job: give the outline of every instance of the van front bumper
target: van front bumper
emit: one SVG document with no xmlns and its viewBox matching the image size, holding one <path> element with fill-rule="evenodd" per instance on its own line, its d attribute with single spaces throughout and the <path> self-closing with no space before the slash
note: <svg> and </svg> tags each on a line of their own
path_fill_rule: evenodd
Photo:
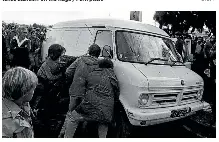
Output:
<svg viewBox="0 0 219 142">
<path fill-rule="evenodd" d="M 171 121 L 177 120 L 194 114 L 198 111 L 203 109 L 205 107 L 209 106 L 209 103 L 199 101 L 194 103 L 183 105 L 171 107 L 162 108 L 146 109 L 134 108 L 136 109 L 125 109 L 130 123 L 135 126 L 145 126 L 158 124 Z M 175 117 L 171 117 L 171 111 L 185 109 L 185 108 L 189 108 L 191 110 L 185 116 Z"/>
</svg>

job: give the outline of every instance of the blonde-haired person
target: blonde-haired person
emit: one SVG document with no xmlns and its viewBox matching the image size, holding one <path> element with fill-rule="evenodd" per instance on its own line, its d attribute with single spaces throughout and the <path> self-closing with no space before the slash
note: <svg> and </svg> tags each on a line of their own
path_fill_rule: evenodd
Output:
<svg viewBox="0 0 219 142">
<path fill-rule="evenodd" d="M 2 137 L 7 138 L 30 138 L 34 137 L 34 136 L 31 119 L 31 109 L 29 103 L 33 96 L 34 92 L 35 89 L 38 83 L 38 79 L 36 75 L 31 71 L 22 67 L 17 67 L 9 70 L 5 73 L 2 79 Z"/>
</svg>

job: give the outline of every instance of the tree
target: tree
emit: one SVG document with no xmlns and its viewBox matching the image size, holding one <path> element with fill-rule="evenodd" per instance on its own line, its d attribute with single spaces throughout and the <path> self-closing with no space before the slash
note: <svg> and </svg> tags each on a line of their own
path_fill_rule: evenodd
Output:
<svg viewBox="0 0 219 142">
<path fill-rule="evenodd" d="M 156 11 L 153 18 L 156 21 L 160 24 L 160 28 L 163 28 L 161 27 L 165 26 L 171 25 L 171 32 L 174 33 L 177 31 L 181 32 L 183 33 L 188 31 L 190 27 L 191 29 L 192 27 L 192 32 L 196 29 L 202 32 L 204 24 L 205 25 L 206 25 L 210 31 L 211 32 L 214 34 L 216 34 L 216 11 Z"/>
</svg>

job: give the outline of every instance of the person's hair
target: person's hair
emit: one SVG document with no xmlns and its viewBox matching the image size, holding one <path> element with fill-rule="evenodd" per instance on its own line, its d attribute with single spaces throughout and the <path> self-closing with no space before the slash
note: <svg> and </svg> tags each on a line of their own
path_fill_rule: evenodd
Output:
<svg viewBox="0 0 219 142">
<path fill-rule="evenodd" d="M 30 90 L 36 87 L 38 83 L 38 79 L 36 75 L 31 71 L 22 67 L 16 67 L 7 71 L 4 75 L 2 79 L 2 87 L 3 97 L 12 100 L 17 100 L 28 93 Z"/>
<path fill-rule="evenodd" d="M 31 33 L 31 35 L 36 34 L 36 32 L 37 31 L 33 30 L 29 33 Z"/>
<path fill-rule="evenodd" d="M 28 32 L 28 29 L 24 26 L 20 26 L 17 30 L 19 35 L 21 33 L 23 32 L 26 31 Z"/>
<path fill-rule="evenodd" d="M 109 59 L 103 58 L 105 59 L 102 59 L 98 61 L 99 67 L 100 68 L 113 68 L 113 62 Z"/>
<path fill-rule="evenodd" d="M 54 61 L 58 59 L 62 54 L 62 53 L 66 51 L 66 49 L 62 46 L 58 44 L 54 44 L 50 46 L 48 50 L 48 56 Z"/>
<path fill-rule="evenodd" d="M 95 57 L 99 57 L 101 50 L 101 48 L 96 44 L 92 44 L 89 48 L 88 52 L 89 54 L 90 55 Z"/>
</svg>

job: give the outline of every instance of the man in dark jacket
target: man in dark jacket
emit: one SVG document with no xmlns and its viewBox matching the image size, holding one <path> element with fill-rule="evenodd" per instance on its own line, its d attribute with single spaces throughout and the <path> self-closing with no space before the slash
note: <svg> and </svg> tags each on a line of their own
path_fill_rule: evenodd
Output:
<svg viewBox="0 0 219 142">
<path fill-rule="evenodd" d="M 73 90 L 75 89 L 74 86 L 76 86 L 71 83 L 73 83 L 73 79 L 76 71 L 77 70 L 79 69 L 76 67 L 81 67 L 85 65 L 87 65 L 87 67 L 91 67 L 93 68 L 98 66 L 98 58 L 100 54 L 101 50 L 99 46 L 95 44 L 92 44 L 88 49 L 88 55 L 84 55 L 76 59 L 66 70 L 65 74 L 67 83 L 66 83 L 69 88 L 70 86 L 69 92 L 70 96 L 69 113 L 67 113 L 65 121 L 59 137 L 63 137 L 64 133 L 65 135 L 65 131 L 67 123 L 67 122 L 71 113 L 79 103 L 77 103 L 81 101 L 79 99 L 75 97 L 71 97 L 72 91 Z M 79 79 L 78 82 L 79 80 L 78 84 L 82 84 Z M 86 70 L 84 70 L 88 73 L 90 71 Z M 78 71 L 80 73 L 81 71 L 82 70 Z M 80 89 L 81 88 L 76 88 L 76 89 Z M 74 115 L 77 116 L 79 115 Z M 82 88 L 84 88 L 83 86 Z M 78 90 L 77 92 L 79 92 Z"/>
<path fill-rule="evenodd" d="M 68 68 L 66 72 L 66 76 L 70 78 L 70 77 L 73 78 L 73 81 L 70 87 L 69 92 L 70 96 L 81 95 L 84 93 L 81 88 L 82 88 L 86 87 L 82 85 L 84 85 L 84 82 L 83 82 L 86 75 L 87 75 L 91 72 L 96 68 L 98 67 L 98 58 L 100 54 L 101 50 L 99 46 L 95 44 L 94 44 L 90 46 L 88 51 L 89 55 L 85 56 L 83 56 L 78 59 Z M 73 111 L 77 105 L 76 105 L 78 101 L 77 101 L 80 98 L 77 98 L 77 100 L 73 97 L 70 97 L 70 101 L 69 110 Z M 69 68 L 74 69 L 73 72 L 72 76 L 69 76 Z"/>
<path fill-rule="evenodd" d="M 28 32 L 26 27 L 19 27 L 18 30 L 18 35 L 13 37 L 13 38 L 10 44 L 11 48 L 11 50 L 10 48 L 12 55 L 13 53 L 12 66 L 19 66 L 29 69 L 30 63 L 29 52 L 31 48 L 31 43 L 29 39 L 27 39 L 27 36 Z"/>
<path fill-rule="evenodd" d="M 213 121 L 211 122 L 213 126 L 214 124 L 215 126 L 216 118 L 216 51 L 215 46 L 217 45 L 209 45 L 205 46 L 205 61 L 202 66 L 206 67 L 205 68 L 205 72 L 204 70 L 205 76 L 204 78 L 203 76 L 205 87 L 204 85 L 204 90 L 203 99 L 211 104 L 212 104 Z M 211 42 L 213 43 L 212 40 Z"/>
<path fill-rule="evenodd" d="M 30 59 L 31 63 L 30 70 L 34 71 L 36 74 L 39 68 L 40 68 L 41 62 L 41 46 L 40 39 L 36 36 L 36 32 L 34 31 L 32 31 L 31 34 L 30 41 L 31 39 L 31 44 L 30 55 Z"/>
</svg>

